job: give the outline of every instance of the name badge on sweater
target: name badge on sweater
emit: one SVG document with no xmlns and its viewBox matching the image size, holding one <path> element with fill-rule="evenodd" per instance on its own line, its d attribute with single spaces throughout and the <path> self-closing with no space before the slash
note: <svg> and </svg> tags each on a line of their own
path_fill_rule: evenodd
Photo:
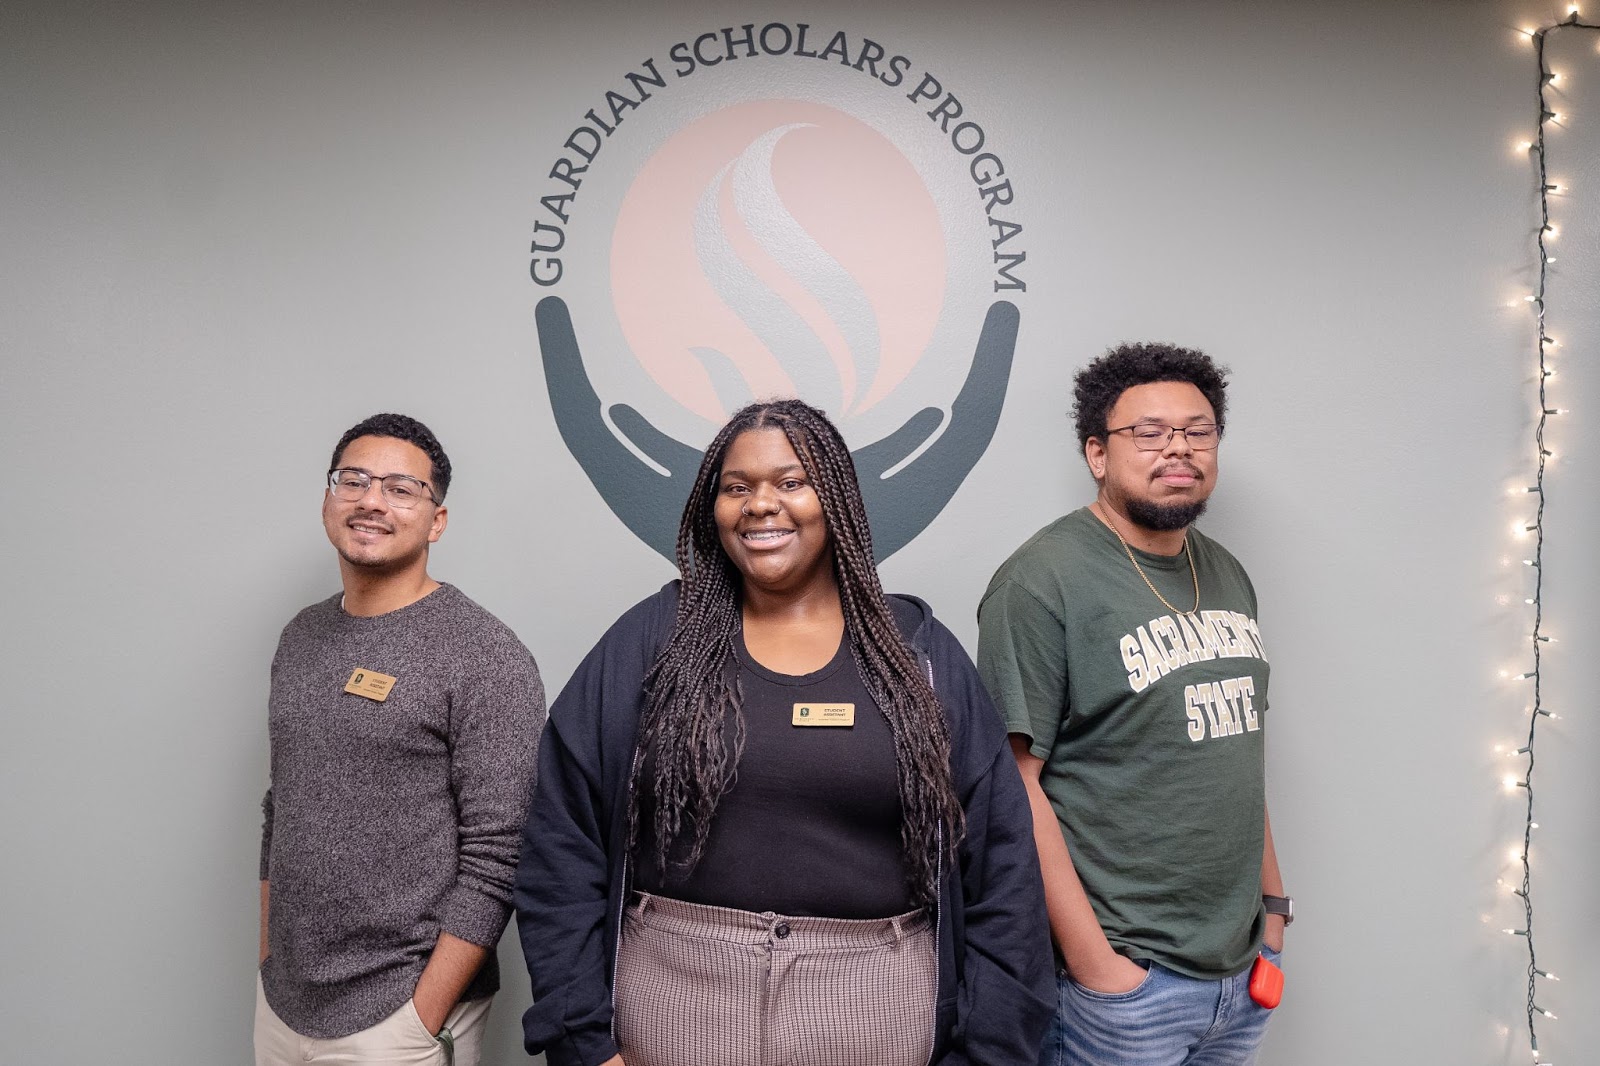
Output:
<svg viewBox="0 0 1600 1066">
<path fill-rule="evenodd" d="M 793 708 L 792 725 L 797 726 L 827 726 L 850 727 L 854 725 L 855 707 L 854 703 L 796 703 Z"/>
<path fill-rule="evenodd" d="M 368 669 L 358 668 L 352 674 L 344 689 L 345 692 L 353 694 L 379 702 L 384 702 L 397 682 L 397 678 Z"/>
</svg>

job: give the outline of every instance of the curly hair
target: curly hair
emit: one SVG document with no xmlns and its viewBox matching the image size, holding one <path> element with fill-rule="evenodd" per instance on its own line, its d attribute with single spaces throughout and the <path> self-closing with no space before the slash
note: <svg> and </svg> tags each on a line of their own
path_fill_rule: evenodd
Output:
<svg viewBox="0 0 1600 1066">
<path fill-rule="evenodd" d="M 901 811 L 901 847 L 915 904 L 931 910 L 938 897 L 937 873 L 942 858 L 953 855 L 965 821 L 950 775 L 950 733 L 940 702 L 893 619 L 877 574 L 867 519 L 851 455 L 840 434 L 824 413 L 796 399 L 752 404 L 738 411 L 708 446 L 681 518 L 675 557 L 682 579 L 674 631 L 648 673 L 629 803 L 628 849 L 639 850 L 639 784 L 654 796 L 653 833 L 657 868 L 663 879 L 688 876 L 702 857 L 717 804 L 732 785 L 743 745 L 744 725 L 733 648 L 741 622 L 742 577 L 720 545 L 714 512 L 721 467 L 734 438 L 749 430 L 776 429 L 786 434 L 818 497 L 834 552 L 834 568 L 852 654 L 864 684 L 886 718 L 894 740 Z"/>
<path fill-rule="evenodd" d="M 1212 407 L 1219 427 L 1225 423 L 1228 368 L 1218 366 L 1202 351 L 1160 343 L 1133 343 L 1114 347 L 1079 371 L 1074 380 L 1074 417 L 1081 450 L 1090 438 L 1104 439 L 1108 430 L 1107 417 L 1124 391 L 1137 385 L 1170 381 L 1187 382 L 1198 388 Z"/>
<path fill-rule="evenodd" d="M 428 427 L 416 419 L 402 414 L 379 413 L 362 420 L 343 434 L 334 448 L 330 464 L 330 471 L 338 467 L 345 449 L 355 439 L 366 436 L 394 438 L 413 444 L 427 455 L 431 463 L 430 484 L 436 503 L 443 503 L 450 484 L 452 469 L 450 461 L 439 441 Z"/>
</svg>

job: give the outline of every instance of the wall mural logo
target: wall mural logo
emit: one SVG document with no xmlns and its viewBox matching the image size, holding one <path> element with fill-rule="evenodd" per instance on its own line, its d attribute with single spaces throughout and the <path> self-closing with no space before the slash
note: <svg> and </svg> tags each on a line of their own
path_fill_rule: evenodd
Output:
<svg viewBox="0 0 1600 1066">
<path fill-rule="evenodd" d="M 795 394 L 828 411 L 852 443 L 880 562 L 921 533 L 951 498 L 991 441 L 1003 404 L 1021 315 L 1014 298 L 1025 293 L 1023 227 L 1014 214 L 1015 191 L 986 130 L 942 80 L 877 42 L 796 22 L 720 28 L 678 42 L 624 74 L 572 130 L 549 172 L 534 226 L 529 275 L 547 295 L 537 305 L 536 321 L 550 403 L 564 441 L 613 512 L 646 544 L 672 559 L 679 515 L 704 444 L 732 411 L 754 399 Z"/>
</svg>

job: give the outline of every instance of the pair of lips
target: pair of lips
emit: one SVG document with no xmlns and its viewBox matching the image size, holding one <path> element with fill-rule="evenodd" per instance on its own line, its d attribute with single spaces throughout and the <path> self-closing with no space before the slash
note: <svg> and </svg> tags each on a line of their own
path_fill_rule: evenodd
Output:
<svg viewBox="0 0 1600 1066">
<path fill-rule="evenodd" d="M 385 525 L 367 520 L 353 518 L 347 521 L 347 526 L 356 532 L 386 534 L 393 531 Z"/>
<path fill-rule="evenodd" d="M 764 527 L 742 531 L 739 535 L 743 540 L 753 543 L 774 543 L 795 532 L 791 529 L 776 527 Z"/>
</svg>

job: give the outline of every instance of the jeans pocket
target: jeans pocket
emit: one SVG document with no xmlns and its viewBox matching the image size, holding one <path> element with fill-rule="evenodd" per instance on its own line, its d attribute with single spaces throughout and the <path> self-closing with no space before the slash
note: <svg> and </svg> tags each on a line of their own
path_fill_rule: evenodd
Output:
<svg viewBox="0 0 1600 1066">
<path fill-rule="evenodd" d="M 1149 990 L 1153 983 L 1158 967 L 1152 962 L 1138 962 L 1147 969 L 1144 978 L 1132 989 L 1117 993 L 1111 993 L 1095 990 L 1083 985 L 1068 975 L 1064 978 L 1067 985 L 1078 993 L 1089 998 L 1105 1002 L 1124 1002 L 1134 999 Z"/>
</svg>

